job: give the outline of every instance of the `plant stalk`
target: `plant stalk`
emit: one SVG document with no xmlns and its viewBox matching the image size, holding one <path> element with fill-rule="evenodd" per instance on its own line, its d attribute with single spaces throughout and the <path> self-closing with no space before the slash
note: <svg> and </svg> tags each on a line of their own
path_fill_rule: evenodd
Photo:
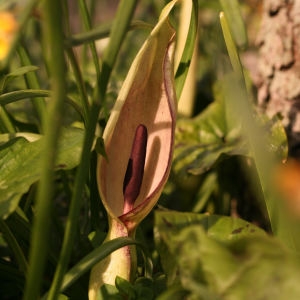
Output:
<svg viewBox="0 0 300 300">
<path fill-rule="evenodd" d="M 45 134 L 43 154 L 41 160 L 42 170 L 41 179 L 38 188 L 36 203 L 36 215 L 34 219 L 29 257 L 29 265 L 23 300 L 33 300 L 38 299 L 40 293 L 49 244 L 49 235 L 51 219 L 50 220 L 53 198 L 53 173 L 59 136 L 63 117 L 63 107 L 66 96 L 66 70 L 64 54 L 63 35 L 62 12 L 61 1 L 57 0 L 45 0 L 43 3 L 43 13 L 44 19 L 43 36 L 46 49 L 52 49 L 47 54 L 48 63 L 52 89 L 51 100 L 45 126 Z"/>
</svg>

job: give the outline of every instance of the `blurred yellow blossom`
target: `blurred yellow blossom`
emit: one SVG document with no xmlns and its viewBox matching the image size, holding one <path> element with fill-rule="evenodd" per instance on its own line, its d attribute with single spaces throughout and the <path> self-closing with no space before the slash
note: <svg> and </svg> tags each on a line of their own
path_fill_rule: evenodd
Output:
<svg viewBox="0 0 300 300">
<path fill-rule="evenodd" d="M 5 59 L 8 53 L 12 43 L 15 34 L 18 29 L 18 24 L 16 19 L 14 15 L 11 13 L 7 11 L 0 11 L 0 60 L 1 60 Z"/>
</svg>

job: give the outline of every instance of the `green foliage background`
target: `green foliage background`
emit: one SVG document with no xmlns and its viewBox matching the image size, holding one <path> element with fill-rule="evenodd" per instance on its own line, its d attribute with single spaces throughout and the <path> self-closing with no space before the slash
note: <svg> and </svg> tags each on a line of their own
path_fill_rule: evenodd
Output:
<svg viewBox="0 0 300 300">
<path fill-rule="evenodd" d="M 0 9 L 10 9 L 21 25 L 6 61 L 1 61 L 0 80 L 0 281 L 1 299 L 37 299 L 41 296 L 50 299 L 87 299 L 88 279 L 89 271 L 94 264 L 118 248 L 130 244 L 136 244 L 139 257 L 136 281 L 131 283 L 116 277 L 116 287 L 105 286 L 102 291 L 103 299 L 268 299 L 299 299 L 299 263 L 298 220 L 290 219 L 279 204 L 280 200 L 270 179 L 273 166 L 286 159 L 288 150 L 285 132 L 277 116 L 271 119 L 256 111 L 255 89 L 247 72 L 240 62 L 240 56 L 253 46 L 247 36 L 248 23 L 244 23 L 253 12 L 249 2 L 206 0 L 194 1 L 193 15 L 198 14 L 198 54 L 194 108 L 192 116 L 178 116 L 172 173 L 157 206 L 139 227 L 136 240 L 121 238 L 102 244 L 107 231 L 107 219 L 98 194 L 95 176 L 96 156 L 105 152 L 101 135 L 123 80 L 136 53 L 154 25 L 166 1 L 78 1 L 47 1 L 43 4 L 30 0 L 26 1 L 0 1 Z M 180 94 L 185 78 L 180 77 L 180 69 L 176 76 L 176 92 Z M 188 43 L 181 62 L 190 62 L 192 53 Z M 179 7 L 170 17 L 174 27 L 178 26 Z M 195 39 L 196 25 L 191 22 L 188 42 Z M 219 11 L 224 11 L 223 17 L 219 18 Z"/>
</svg>

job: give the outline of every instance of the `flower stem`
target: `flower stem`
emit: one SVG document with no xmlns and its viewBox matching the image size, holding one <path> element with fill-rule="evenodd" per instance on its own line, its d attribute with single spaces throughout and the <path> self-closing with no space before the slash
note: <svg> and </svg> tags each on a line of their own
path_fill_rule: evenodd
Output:
<svg viewBox="0 0 300 300">
<path fill-rule="evenodd" d="M 46 121 L 44 145 L 43 146 L 43 155 L 41 159 L 42 171 L 36 201 L 36 215 L 34 221 L 31 240 L 31 246 L 29 256 L 29 265 L 24 295 L 24 300 L 30 300 L 37 299 L 40 292 L 44 269 L 48 250 L 51 209 L 53 200 L 53 171 L 55 163 L 57 145 L 58 143 L 63 116 L 63 107 L 66 96 L 66 86 L 65 82 L 66 76 L 66 72 L 63 43 L 63 32 L 61 8 L 61 0 L 45 0 L 43 3 L 44 27 L 44 32 L 43 36 L 45 45 L 52 49 L 47 54 L 49 70 L 51 76 L 52 92 L 52 96 Z"/>
</svg>

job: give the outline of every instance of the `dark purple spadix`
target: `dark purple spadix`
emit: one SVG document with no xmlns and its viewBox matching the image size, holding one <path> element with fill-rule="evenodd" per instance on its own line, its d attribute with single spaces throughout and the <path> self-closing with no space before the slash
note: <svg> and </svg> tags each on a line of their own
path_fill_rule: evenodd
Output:
<svg viewBox="0 0 300 300">
<path fill-rule="evenodd" d="M 123 213 L 125 214 L 133 209 L 135 201 L 139 195 L 142 182 L 143 178 L 145 161 L 146 156 L 147 140 L 148 136 L 147 129 L 143 124 L 139 124 L 136 130 L 132 146 L 130 158 L 129 158 L 123 185 L 124 204 Z"/>
</svg>

